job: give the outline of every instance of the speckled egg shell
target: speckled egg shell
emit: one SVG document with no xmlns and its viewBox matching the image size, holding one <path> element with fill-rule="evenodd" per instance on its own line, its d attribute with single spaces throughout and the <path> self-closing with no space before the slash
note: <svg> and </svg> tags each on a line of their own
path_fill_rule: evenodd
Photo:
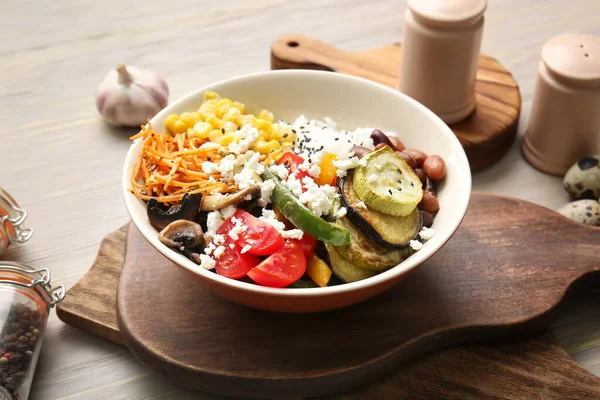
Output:
<svg viewBox="0 0 600 400">
<path fill-rule="evenodd" d="M 565 189 L 570 195 L 576 199 L 596 199 L 600 198 L 600 156 L 596 155 L 582 158 L 569 169 L 565 176 L 563 181 Z"/>
<path fill-rule="evenodd" d="M 598 201 L 585 199 L 572 202 L 557 210 L 561 214 L 573 220 L 587 225 L 600 226 L 600 204 Z"/>
</svg>

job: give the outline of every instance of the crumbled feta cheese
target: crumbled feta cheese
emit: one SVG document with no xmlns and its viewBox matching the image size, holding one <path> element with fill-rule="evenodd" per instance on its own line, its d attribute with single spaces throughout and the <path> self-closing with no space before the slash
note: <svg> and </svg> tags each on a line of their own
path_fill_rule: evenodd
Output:
<svg viewBox="0 0 600 400">
<path fill-rule="evenodd" d="M 239 234 L 243 233 L 244 232 L 248 229 L 248 226 L 243 225 L 242 220 L 234 217 L 230 220 L 235 224 L 228 233 L 228 235 L 234 240 L 238 240 L 239 238 Z"/>
<path fill-rule="evenodd" d="M 306 159 L 303 163 L 298 166 L 298 168 L 302 171 L 308 171 L 311 165 L 310 164 Z"/>
<path fill-rule="evenodd" d="M 252 247 L 252 246 L 248 244 L 246 245 L 241 249 L 241 253 L 243 254 L 250 250 Z"/>
<path fill-rule="evenodd" d="M 216 261 L 209 256 L 204 254 L 200 254 L 202 255 L 199 255 L 200 261 L 200 267 L 209 270 L 214 269 L 216 265 Z"/>
<path fill-rule="evenodd" d="M 223 245 L 219 246 L 213 251 L 213 255 L 215 259 L 218 259 L 223 254 L 226 249 Z"/>
<path fill-rule="evenodd" d="M 319 217 L 323 215 L 328 215 L 332 204 L 332 200 L 321 187 L 316 185 L 307 187 L 306 191 L 299 196 L 300 202 L 306 205 L 315 215 Z"/>
<path fill-rule="evenodd" d="M 410 240 L 409 244 L 412 249 L 416 251 L 421 250 L 423 246 L 423 245 L 420 241 L 416 240 Z"/>
<path fill-rule="evenodd" d="M 208 213 L 207 218 L 207 232 L 206 234 L 211 238 L 215 235 L 217 231 L 224 222 L 224 220 L 221 214 L 221 212 L 217 211 L 213 211 Z"/>
<path fill-rule="evenodd" d="M 274 166 L 270 167 L 273 173 L 281 179 L 283 180 L 287 178 L 288 178 L 289 172 L 287 168 L 283 165 L 272 165 Z"/>
<path fill-rule="evenodd" d="M 368 183 L 373 184 L 377 182 L 378 180 L 377 175 L 373 174 L 371 174 L 367 179 Z"/>
<path fill-rule="evenodd" d="M 309 169 L 308 171 L 310 175 L 314 178 L 318 178 L 320 176 L 321 170 L 320 166 L 317 164 L 313 164 Z"/>
<path fill-rule="evenodd" d="M 302 184 L 307 187 L 315 185 L 315 180 L 308 176 L 305 176 L 302 180 Z"/>
<path fill-rule="evenodd" d="M 213 183 L 217 182 L 216 181 L 216 179 L 211 175 L 210 177 L 209 175 L 208 182 Z"/>
<path fill-rule="evenodd" d="M 264 181 L 259 184 L 261 189 L 261 198 L 259 201 L 259 205 L 263 207 L 267 205 L 271 200 L 272 194 L 274 190 L 276 185 L 274 181 L 274 180 L 269 179 L 269 180 Z"/>
<path fill-rule="evenodd" d="M 367 210 L 367 208 L 366 204 L 362 201 L 358 202 L 355 206 L 355 208 L 359 208 Z"/>
<path fill-rule="evenodd" d="M 234 249 L 235 248 L 235 244 L 231 243 L 229 245 L 230 249 Z"/>
<path fill-rule="evenodd" d="M 323 159 L 327 153 L 327 151 L 323 150 L 318 152 L 311 157 L 313 164 L 314 165 L 320 165 Z"/>
<path fill-rule="evenodd" d="M 204 250 L 204 253 L 207 255 L 211 255 L 215 248 L 216 248 L 215 244 L 211 242 Z"/>
<path fill-rule="evenodd" d="M 215 163 L 209 161 L 205 161 L 202 165 L 202 168 L 203 172 L 209 174 L 213 174 L 217 172 L 219 166 Z"/>
<path fill-rule="evenodd" d="M 230 205 L 220 210 L 223 219 L 225 220 L 233 216 L 235 213 L 237 209 L 236 208 L 234 205 Z"/>
<path fill-rule="evenodd" d="M 234 180 L 237 185 L 240 189 L 245 189 L 249 187 L 257 184 L 256 178 L 259 178 L 259 176 L 264 170 L 264 166 L 259 162 L 260 153 L 256 152 L 250 152 L 250 151 L 245 154 L 249 157 L 246 162 L 243 169 L 239 173 L 234 176 Z"/>
<path fill-rule="evenodd" d="M 355 168 L 360 165 L 360 161 L 362 161 L 357 157 L 353 157 L 347 160 L 337 160 L 332 163 L 336 168 L 338 168 L 337 172 L 337 176 L 340 177 L 344 177 L 347 175 L 347 171 L 351 169 Z"/>
<path fill-rule="evenodd" d="M 420 238 L 426 241 L 431 239 L 436 233 L 434 229 L 425 227 L 423 227 L 421 231 L 419 233 Z"/>
<path fill-rule="evenodd" d="M 259 136 L 259 131 L 251 125 L 248 124 L 241 128 L 240 132 L 243 137 L 239 142 L 240 152 L 246 152 L 257 140 Z"/>
<path fill-rule="evenodd" d="M 226 178 L 231 177 L 231 176 L 236 164 L 236 159 L 235 155 L 231 154 L 230 154 L 222 158 L 218 167 L 218 171 Z"/>
<path fill-rule="evenodd" d="M 275 229 L 281 232 L 285 230 L 285 224 L 282 222 L 276 219 L 275 213 L 273 210 L 263 209 L 262 211 L 262 215 L 259 219 L 270 224 L 275 227 Z"/>
<path fill-rule="evenodd" d="M 336 214 L 336 216 L 340 218 L 343 217 L 347 214 L 347 208 L 343 207 L 341 207 Z"/>
<path fill-rule="evenodd" d="M 296 178 L 295 174 L 291 174 L 288 178 L 287 180 L 283 181 L 283 183 L 296 197 L 300 197 L 302 193 L 302 185 L 301 181 Z"/>
<path fill-rule="evenodd" d="M 252 195 L 250 194 L 247 195 L 243 197 L 245 198 L 242 198 L 246 201 L 248 201 L 252 200 Z"/>
<path fill-rule="evenodd" d="M 215 234 L 213 237 L 213 243 L 215 243 L 217 245 L 223 244 L 225 241 L 225 236 L 221 234 Z"/>
<path fill-rule="evenodd" d="M 359 159 L 358 165 L 364 167 L 368 166 L 367 165 L 367 160 L 363 158 Z"/>
<path fill-rule="evenodd" d="M 302 230 L 298 229 L 292 229 L 290 230 L 285 230 L 280 232 L 283 237 L 286 238 L 295 239 L 299 240 L 302 239 L 304 233 Z"/>
</svg>

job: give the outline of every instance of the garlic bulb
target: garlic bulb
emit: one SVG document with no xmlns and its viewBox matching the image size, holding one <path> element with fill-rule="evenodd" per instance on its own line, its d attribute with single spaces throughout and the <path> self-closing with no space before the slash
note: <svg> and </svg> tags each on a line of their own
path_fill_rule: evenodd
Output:
<svg viewBox="0 0 600 400">
<path fill-rule="evenodd" d="M 148 119 L 152 117 L 167 105 L 169 92 L 166 82 L 151 71 L 133 66 L 127 67 L 123 64 L 119 64 L 107 74 L 99 86 L 96 95 L 96 102 L 98 110 L 108 123 L 118 126 L 139 126 L 147 123 Z"/>
</svg>

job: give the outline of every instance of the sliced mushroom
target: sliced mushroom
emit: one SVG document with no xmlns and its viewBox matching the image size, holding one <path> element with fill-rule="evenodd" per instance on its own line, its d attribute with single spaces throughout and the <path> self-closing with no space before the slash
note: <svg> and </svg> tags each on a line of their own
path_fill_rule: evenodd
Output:
<svg viewBox="0 0 600 400">
<path fill-rule="evenodd" d="M 187 194 L 183 197 L 181 204 L 175 206 L 167 207 L 162 206 L 155 198 L 148 201 L 147 210 L 147 215 L 152 226 L 159 231 L 163 230 L 171 222 L 178 220 L 188 220 L 193 221 L 196 217 L 202 200 L 202 196 L 200 193 L 191 195 Z"/>
<path fill-rule="evenodd" d="M 255 185 L 239 191 L 235 193 L 227 195 L 217 195 L 205 196 L 201 198 L 200 205 L 200 211 L 212 211 L 221 209 L 226 207 L 230 205 L 235 205 L 247 199 L 245 199 L 249 194 L 252 198 L 260 193 L 260 186 Z"/>
<path fill-rule="evenodd" d="M 178 249 L 194 249 L 203 245 L 204 234 L 201 226 L 195 222 L 187 220 L 177 220 L 169 224 L 159 233 L 158 237 L 161 242 L 167 246 Z"/>
</svg>

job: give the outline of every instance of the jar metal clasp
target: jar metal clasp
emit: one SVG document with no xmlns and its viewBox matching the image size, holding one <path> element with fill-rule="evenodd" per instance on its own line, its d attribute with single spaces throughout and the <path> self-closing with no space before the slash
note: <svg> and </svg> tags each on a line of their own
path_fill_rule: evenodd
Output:
<svg viewBox="0 0 600 400">
<path fill-rule="evenodd" d="M 51 287 L 51 275 L 49 269 L 45 268 L 32 270 L 25 264 L 14 262 L 6 262 L 0 261 L 0 275 L 3 273 L 13 273 L 27 278 L 22 280 L 18 279 L 14 279 L 0 278 L 0 284 L 6 284 L 15 285 L 34 290 L 44 301 L 48 306 L 53 307 L 65 298 L 66 291 L 65 286 L 61 284 L 57 287 Z"/>
<path fill-rule="evenodd" d="M 27 212 L 19 206 L 15 200 L 4 190 L 0 186 L 0 229 L 5 233 L 9 243 L 23 243 L 29 240 L 33 234 L 33 230 L 25 228 L 22 226 L 27 216 Z"/>
</svg>

